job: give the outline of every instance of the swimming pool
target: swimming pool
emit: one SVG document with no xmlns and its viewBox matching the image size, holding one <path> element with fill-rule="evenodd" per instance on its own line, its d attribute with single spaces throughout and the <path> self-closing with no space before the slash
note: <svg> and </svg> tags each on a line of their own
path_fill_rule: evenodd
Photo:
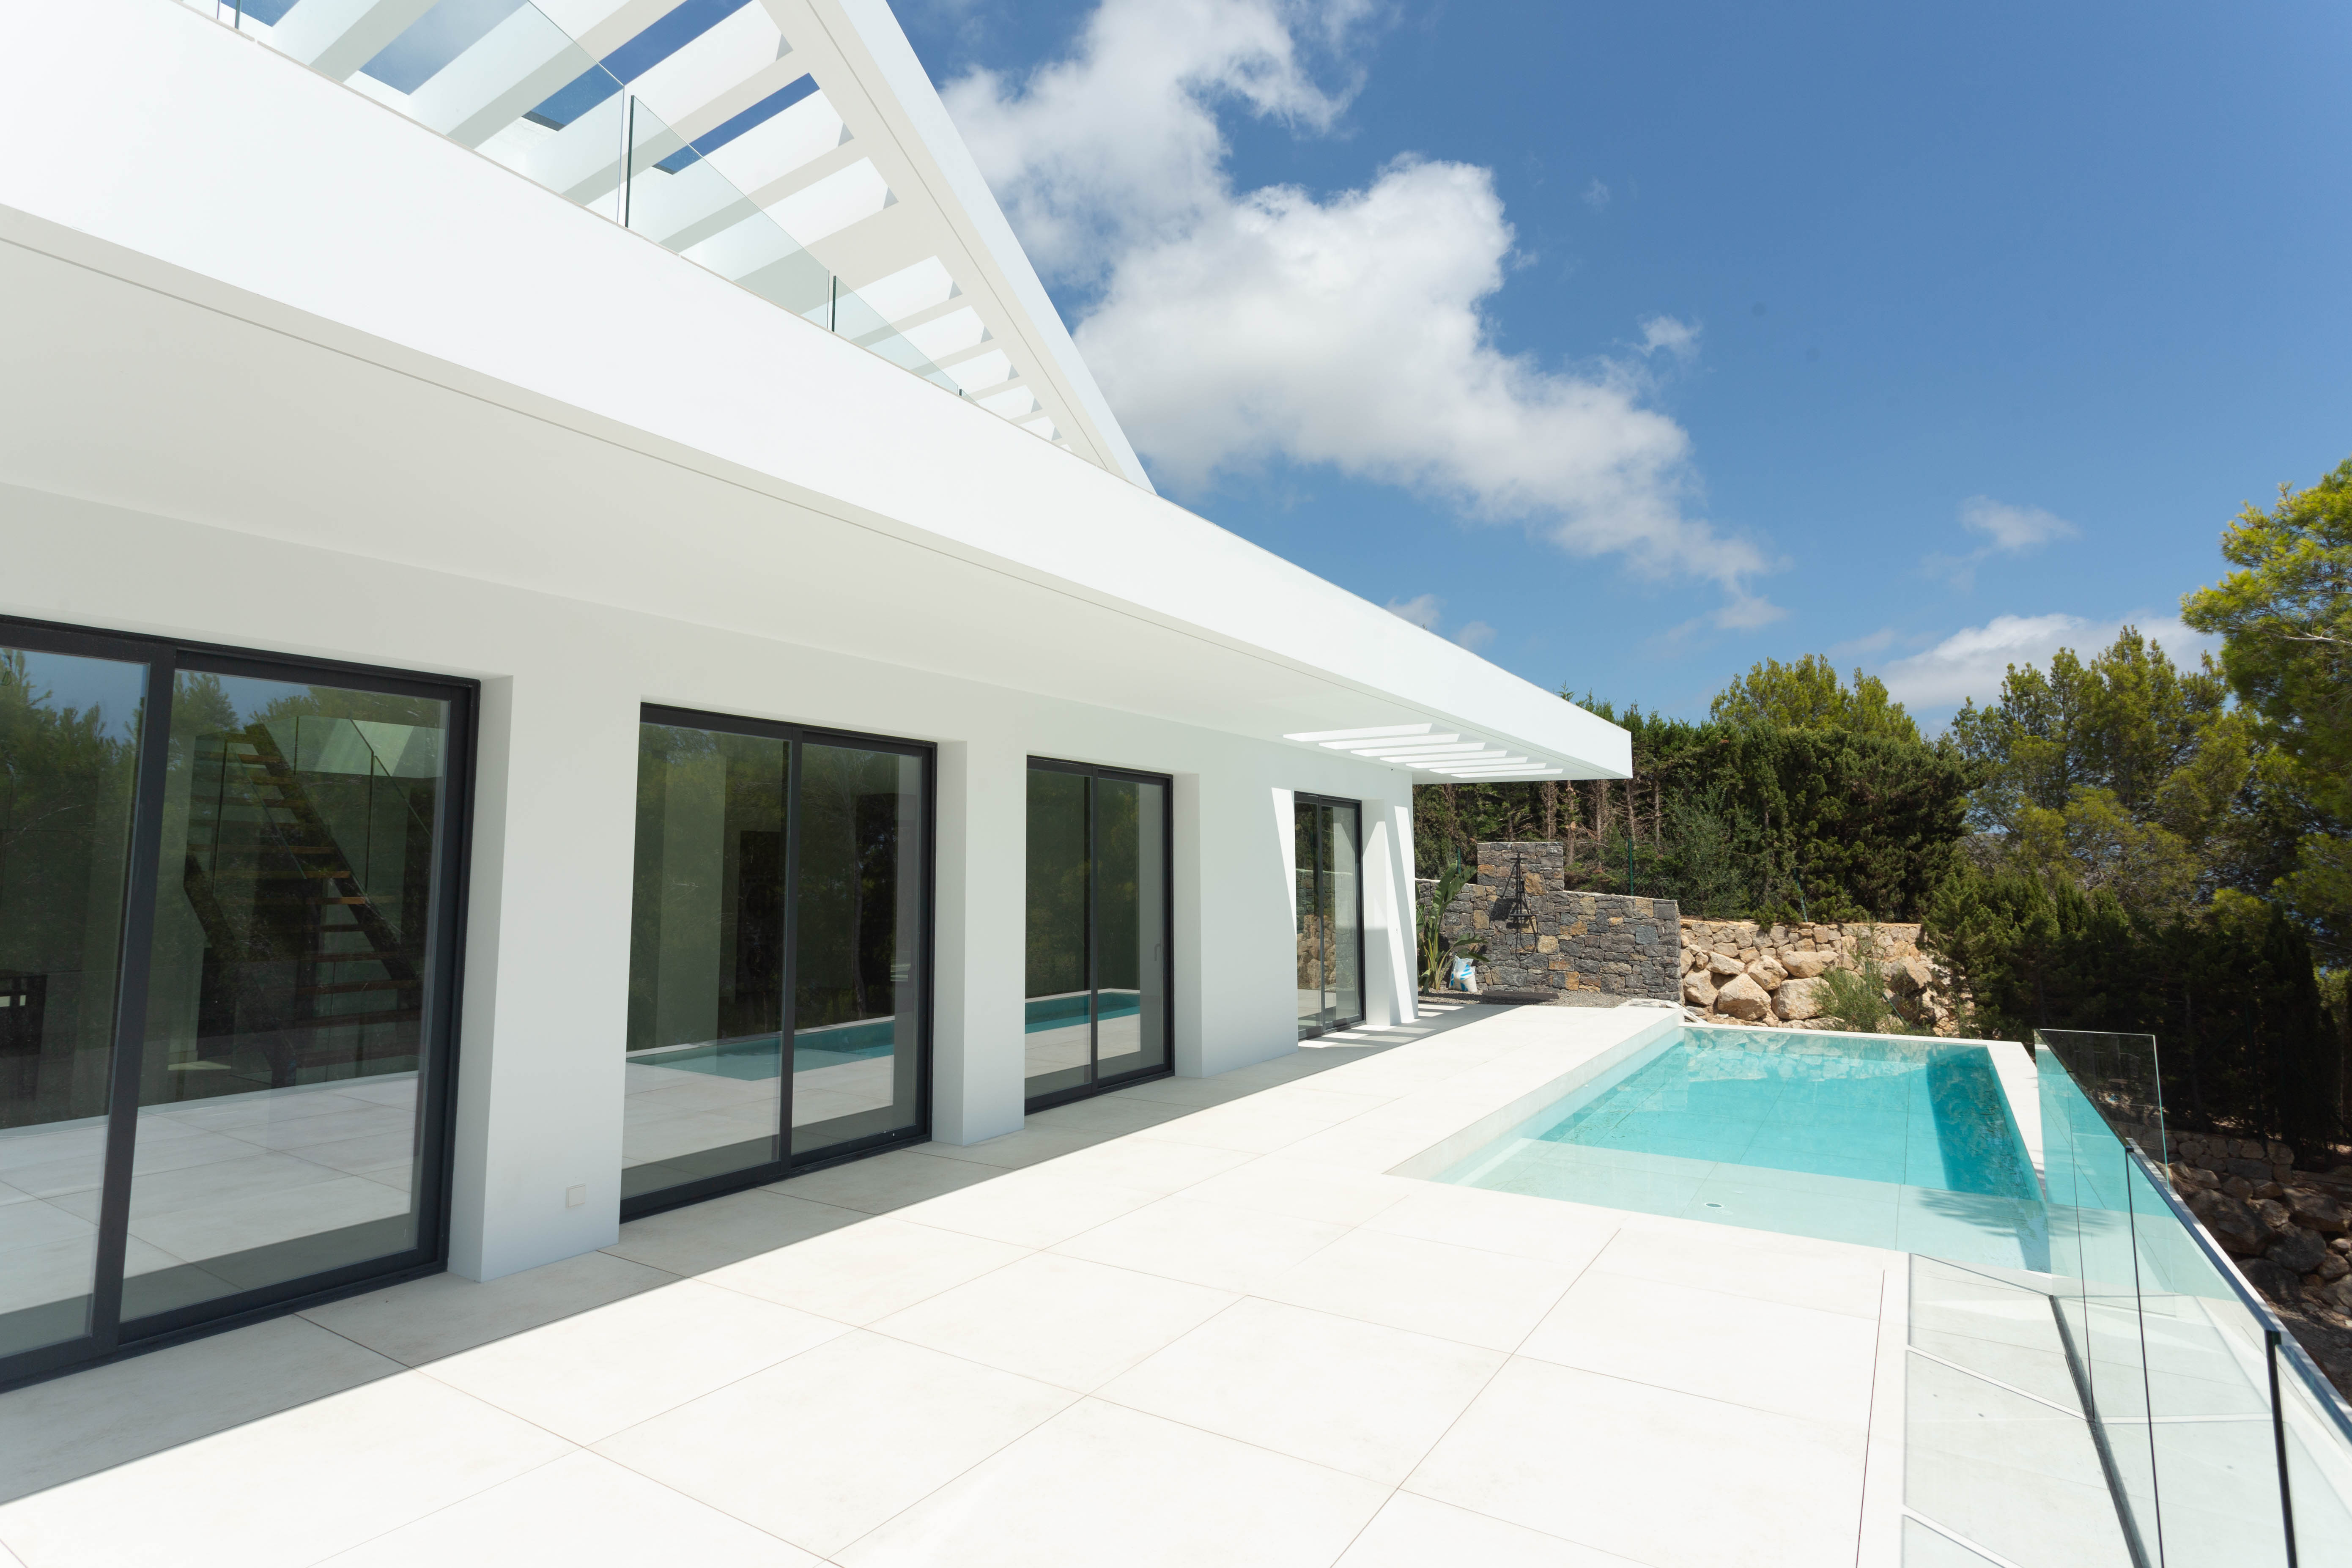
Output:
<svg viewBox="0 0 2352 1568">
<path fill-rule="evenodd" d="M 1687 1027 L 1571 1093 L 1443 1173 L 1441 1180 L 1540 1196 L 1894 1248 L 1961 1261 L 2041 1269 L 2048 1267 L 2047 1223 L 2031 1160 L 1986 1046 L 1923 1038 Z"/>
</svg>

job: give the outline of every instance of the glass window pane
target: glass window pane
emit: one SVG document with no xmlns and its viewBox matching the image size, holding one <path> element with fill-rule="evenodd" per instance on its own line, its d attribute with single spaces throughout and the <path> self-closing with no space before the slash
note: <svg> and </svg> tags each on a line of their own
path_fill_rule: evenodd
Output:
<svg viewBox="0 0 2352 1568">
<path fill-rule="evenodd" d="M 1088 777 L 1055 769 L 1031 769 L 1028 773 L 1026 879 L 1027 896 L 1024 1025 L 1027 1096 L 1033 1098 L 1080 1087 L 1091 1081 L 1091 997 L 1088 970 Z"/>
<path fill-rule="evenodd" d="M 1302 1037 L 1321 1028 L 1323 1006 L 1323 933 L 1318 916 L 1320 897 L 1317 868 L 1319 812 L 1313 803 L 1299 802 L 1294 807 L 1294 896 L 1295 903 L 1297 1027 Z"/>
<path fill-rule="evenodd" d="M 418 1087 L 426 1045 L 425 1008 L 437 989 L 432 953 L 447 761 L 448 704 L 437 699 L 182 670 L 174 685 L 123 1310 L 130 1320 L 406 1251 L 417 1245 Z"/>
<path fill-rule="evenodd" d="M 804 742 L 798 793 L 792 1149 L 799 1155 L 915 1127 L 921 1055 L 920 980 L 925 918 L 923 760 L 899 752 Z"/>
<path fill-rule="evenodd" d="M 89 1331 L 122 919 L 145 665 L 0 648 L 0 1356 L 78 1337 Z"/>
<path fill-rule="evenodd" d="M 1097 782 L 1097 1073 L 1099 1079 L 1155 1068 L 1168 1061 L 1165 917 L 1167 889 L 1165 858 L 1166 788 L 1159 784 L 1106 778 Z"/>
<path fill-rule="evenodd" d="M 1364 1016 L 1361 974 L 1362 937 L 1360 914 L 1360 842 L 1359 808 L 1353 805 L 1329 806 L 1328 854 L 1326 862 L 1330 941 L 1328 972 L 1325 979 L 1326 1001 L 1333 1026 L 1360 1022 Z"/>
<path fill-rule="evenodd" d="M 788 743 L 781 739 L 649 723 L 641 727 L 625 1110 L 623 1194 L 628 1198 L 780 1160 Z"/>
</svg>

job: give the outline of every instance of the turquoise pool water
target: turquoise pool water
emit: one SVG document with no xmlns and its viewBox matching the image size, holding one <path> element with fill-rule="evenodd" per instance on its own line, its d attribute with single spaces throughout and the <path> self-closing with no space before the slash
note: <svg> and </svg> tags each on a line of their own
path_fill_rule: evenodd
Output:
<svg viewBox="0 0 2352 1568">
<path fill-rule="evenodd" d="M 1442 1179 L 1507 1191 L 1894 1248 L 1962 1261 L 2046 1268 L 2047 1228 L 2035 1173 L 1985 1047 L 1897 1037 L 1687 1028 L 1571 1094 L 1446 1173 Z"/>
</svg>

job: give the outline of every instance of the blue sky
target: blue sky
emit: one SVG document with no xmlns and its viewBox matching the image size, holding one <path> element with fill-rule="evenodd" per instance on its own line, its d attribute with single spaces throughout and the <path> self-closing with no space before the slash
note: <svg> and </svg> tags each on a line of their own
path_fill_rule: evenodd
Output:
<svg viewBox="0 0 2352 1568">
<path fill-rule="evenodd" d="M 1756 658 L 1821 652 L 1884 674 L 1925 718 L 1996 693 L 2002 664 L 2172 617 L 2181 593 L 2219 575 L 2216 534 L 2234 510 L 2352 456 L 2352 9 L 2335 4 L 1903 6 L 1116 0 L 901 0 L 899 13 L 1163 490 L 1193 509 L 1535 680 L 1692 716 Z"/>
</svg>

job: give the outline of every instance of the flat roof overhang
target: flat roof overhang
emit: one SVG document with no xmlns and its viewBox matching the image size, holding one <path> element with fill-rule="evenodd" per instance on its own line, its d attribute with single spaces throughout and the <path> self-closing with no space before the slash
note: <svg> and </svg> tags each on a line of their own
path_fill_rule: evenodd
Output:
<svg viewBox="0 0 2352 1568">
<path fill-rule="evenodd" d="M 1486 776 L 1624 777 L 1631 758 L 1624 731 L 866 353 L 346 89 L 172 6 L 92 0 L 89 11 L 45 9 L 34 25 L 110 39 L 113 58 L 24 47 L 0 71 L 37 123 L 79 101 L 82 132 L 0 173 L 0 481 L 1266 740 L 1365 754 L 1353 731 L 1458 735 L 1478 752 L 1375 756 L 1432 783 L 1482 763 Z"/>
</svg>

